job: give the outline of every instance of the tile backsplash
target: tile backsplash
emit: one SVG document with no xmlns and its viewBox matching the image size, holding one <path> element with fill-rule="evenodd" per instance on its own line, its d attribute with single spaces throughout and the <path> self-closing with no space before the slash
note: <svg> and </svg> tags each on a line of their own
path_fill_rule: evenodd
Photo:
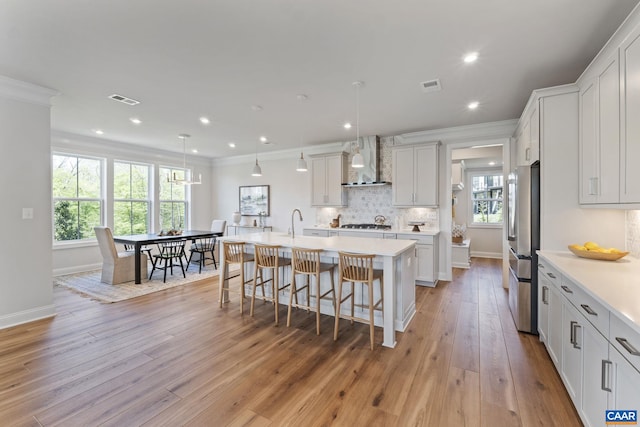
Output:
<svg viewBox="0 0 640 427">
<path fill-rule="evenodd" d="M 626 228 L 625 232 L 626 242 L 626 250 L 631 252 L 634 257 L 640 257 L 640 211 L 634 210 L 626 211 Z"/>
<path fill-rule="evenodd" d="M 397 217 L 401 227 L 405 227 L 408 221 L 423 221 L 427 229 L 439 229 L 439 210 L 430 208 L 397 208 L 392 205 L 392 186 L 353 187 L 346 189 L 348 200 L 348 206 L 343 208 L 317 208 L 316 213 L 316 224 L 321 225 L 327 225 L 340 213 L 340 224 L 359 223 L 374 223 L 375 216 L 382 215 L 386 217 L 386 224 L 394 226 Z M 394 144 L 393 137 L 380 138 L 380 181 L 392 181 L 391 155 L 391 149 Z M 357 173 L 349 167 L 349 182 L 357 181 Z M 350 151 L 349 145 L 345 145 L 344 150 Z"/>
</svg>

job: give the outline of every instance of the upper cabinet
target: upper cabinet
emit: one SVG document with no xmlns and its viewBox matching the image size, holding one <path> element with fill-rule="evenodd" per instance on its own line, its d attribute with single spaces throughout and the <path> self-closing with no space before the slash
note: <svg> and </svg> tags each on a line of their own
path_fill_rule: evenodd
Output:
<svg viewBox="0 0 640 427">
<path fill-rule="evenodd" d="M 312 156 L 311 161 L 312 181 L 311 179 L 312 191 L 311 206 L 346 206 L 346 196 L 342 184 L 347 178 L 347 153 L 337 153 Z"/>
<path fill-rule="evenodd" d="M 580 123 L 579 198 L 580 204 L 585 206 L 594 205 L 627 209 L 640 207 L 640 169 L 637 165 L 640 160 L 640 82 L 637 77 L 640 73 L 640 15 L 632 14 L 630 18 L 613 37 L 585 72 L 578 82 L 580 89 Z"/>
<path fill-rule="evenodd" d="M 539 160 L 540 154 L 540 140 L 538 100 L 534 97 L 525 112 L 519 124 L 516 139 L 516 150 L 517 166 L 529 165 Z"/>
<path fill-rule="evenodd" d="M 438 162 L 439 142 L 418 145 L 393 147 L 392 152 L 392 166 L 393 184 L 392 197 L 394 206 L 407 206 L 438 207 Z"/>
</svg>

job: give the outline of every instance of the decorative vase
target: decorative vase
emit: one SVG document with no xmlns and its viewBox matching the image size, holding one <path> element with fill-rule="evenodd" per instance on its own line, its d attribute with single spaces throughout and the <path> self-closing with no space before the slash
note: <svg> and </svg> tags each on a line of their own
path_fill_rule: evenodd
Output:
<svg viewBox="0 0 640 427">
<path fill-rule="evenodd" d="M 234 212 L 232 218 L 234 226 L 239 224 L 241 219 L 241 215 L 239 211 L 235 211 L 237 212 Z"/>
</svg>

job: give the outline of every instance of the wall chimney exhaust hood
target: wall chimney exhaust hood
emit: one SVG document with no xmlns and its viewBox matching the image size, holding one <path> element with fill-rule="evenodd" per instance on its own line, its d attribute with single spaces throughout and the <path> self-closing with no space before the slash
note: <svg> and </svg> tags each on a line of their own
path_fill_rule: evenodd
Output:
<svg viewBox="0 0 640 427">
<path fill-rule="evenodd" d="M 347 188 L 364 187 L 390 185 L 390 182 L 380 180 L 380 140 L 379 136 L 368 136 L 366 137 L 360 137 L 358 141 L 359 150 L 363 157 L 364 161 L 364 167 L 362 168 L 356 169 L 358 174 L 356 182 L 351 182 L 343 183 L 342 186 Z"/>
</svg>

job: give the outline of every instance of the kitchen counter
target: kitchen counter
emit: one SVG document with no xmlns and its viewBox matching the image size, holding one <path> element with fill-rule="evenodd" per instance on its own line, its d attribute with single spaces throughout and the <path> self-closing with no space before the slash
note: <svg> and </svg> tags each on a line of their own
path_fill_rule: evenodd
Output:
<svg viewBox="0 0 640 427">
<path fill-rule="evenodd" d="M 604 305 L 615 315 L 640 334 L 640 260 L 628 256 L 615 262 L 595 260 L 580 258 L 569 252 L 546 251 L 542 250 L 537 253 L 568 278 L 582 285 L 585 291 Z"/>
<path fill-rule="evenodd" d="M 329 258 L 337 264 L 338 251 L 342 251 L 361 254 L 376 254 L 374 262 L 383 269 L 383 316 L 376 312 L 375 325 L 383 327 L 383 346 L 394 347 L 396 343 L 395 338 L 395 331 L 404 331 L 415 314 L 415 271 L 414 267 L 416 241 L 373 238 L 336 236 L 330 237 L 297 236 L 293 238 L 285 233 L 264 232 L 221 237 L 217 239 L 222 242 L 229 241 L 241 241 L 247 243 L 247 252 L 253 252 L 253 244 L 278 245 L 282 246 L 284 254 L 290 253 L 292 247 L 323 250 L 322 258 Z M 220 274 L 220 300 L 224 302 L 228 301 L 228 292 L 223 292 L 223 284 L 228 272 L 228 268 L 224 268 Z M 332 304 L 321 306 L 321 312 L 325 314 L 334 315 Z M 224 258 L 224 251 L 220 251 L 220 265 L 225 267 Z M 287 297 L 281 299 L 282 303 L 288 302 Z M 322 280 L 329 280 L 327 276 Z"/>
<path fill-rule="evenodd" d="M 312 227 L 305 227 L 304 230 L 318 230 L 343 231 L 353 231 L 367 233 L 378 233 L 401 234 L 412 234 L 421 235 L 436 236 L 441 232 L 438 230 L 430 230 L 421 228 L 421 232 L 413 232 L 412 227 L 402 228 L 380 229 L 368 229 L 346 228 L 332 228 L 328 226 L 316 226 Z"/>
</svg>

